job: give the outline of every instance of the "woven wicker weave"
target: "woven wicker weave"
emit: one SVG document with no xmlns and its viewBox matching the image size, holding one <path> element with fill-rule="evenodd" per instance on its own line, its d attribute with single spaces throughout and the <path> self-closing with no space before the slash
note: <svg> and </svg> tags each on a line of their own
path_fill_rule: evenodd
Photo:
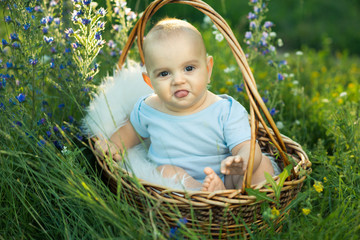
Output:
<svg viewBox="0 0 360 240">
<path fill-rule="evenodd" d="M 311 173 L 311 163 L 299 144 L 280 134 L 260 95 L 257 90 L 256 84 L 244 53 L 230 28 L 223 18 L 207 4 L 199 0 L 155 0 L 146 9 L 131 33 L 119 60 L 119 67 L 123 66 L 128 53 L 136 37 L 141 60 L 144 64 L 144 59 L 142 47 L 143 39 L 146 23 L 157 10 L 169 3 L 178 3 L 190 5 L 209 16 L 218 29 L 225 37 L 242 72 L 244 83 L 250 102 L 251 144 L 250 158 L 247 171 L 242 189 L 236 190 L 227 190 L 214 192 L 192 191 L 185 191 L 170 189 L 149 183 L 140 179 L 141 186 L 135 181 L 131 177 L 125 170 L 117 168 L 114 170 L 112 164 L 108 164 L 106 160 L 96 157 L 99 164 L 103 170 L 103 177 L 109 185 L 110 190 L 115 193 L 122 191 L 122 194 L 140 208 L 146 210 L 148 206 L 144 199 L 151 199 L 157 204 L 154 208 L 165 223 L 174 226 L 181 217 L 188 220 L 187 225 L 192 227 L 198 231 L 210 234 L 214 237 L 225 237 L 247 235 L 245 226 L 256 225 L 259 230 L 267 226 L 261 215 L 261 201 L 257 202 L 255 197 L 246 195 L 245 188 L 256 188 L 274 200 L 274 192 L 263 186 L 249 186 L 251 182 L 256 140 L 257 140 L 263 152 L 267 152 L 273 156 L 277 154 L 281 159 L 278 165 L 283 168 L 289 164 L 288 156 L 292 157 L 297 163 L 293 170 L 291 175 L 285 182 L 280 194 L 280 206 L 276 206 L 282 214 L 272 222 L 277 229 L 281 229 L 281 222 L 285 216 L 284 210 L 296 197 L 302 186 L 307 175 L 299 176 L 300 168 Z M 270 126 L 270 129 L 260 113 L 262 112 Z M 273 202 L 269 206 L 275 206 Z"/>
</svg>

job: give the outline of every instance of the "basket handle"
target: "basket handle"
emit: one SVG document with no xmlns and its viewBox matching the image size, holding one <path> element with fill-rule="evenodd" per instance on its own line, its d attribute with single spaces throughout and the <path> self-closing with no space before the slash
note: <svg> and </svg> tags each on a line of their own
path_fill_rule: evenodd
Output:
<svg viewBox="0 0 360 240">
<path fill-rule="evenodd" d="M 280 133 L 273 120 L 257 89 L 254 77 L 249 66 L 244 53 L 231 29 L 224 19 L 212 8 L 207 4 L 200 0 L 155 0 L 148 6 L 141 17 L 136 24 L 131 32 L 120 57 L 118 64 L 119 68 L 121 68 L 125 62 L 127 55 L 136 37 L 141 61 L 144 65 L 143 42 L 145 29 L 147 21 L 163 6 L 169 3 L 173 3 L 186 4 L 194 7 L 209 17 L 217 28 L 223 35 L 232 51 L 243 76 L 245 88 L 250 101 L 250 114 L 251 136 L 250 153 L 248 167 L 244 177 L 245 181 L 242 187 L 242 192 L 245 193 L 245 188 L 249 188 L 251 184 L 255 152 L 255 148 L 258 125 L 260 121 L 269 136 L 271 141 L 278 150 L 285 166 L 290 164 L 286 154 L 286 148 Z M 274 138 L 262 116 L 260 110 L 262 111 L 274 132 L 276 139 Z M 295 172 L 293 168 L 292 173 L 295 178 Z"/>
</svg>

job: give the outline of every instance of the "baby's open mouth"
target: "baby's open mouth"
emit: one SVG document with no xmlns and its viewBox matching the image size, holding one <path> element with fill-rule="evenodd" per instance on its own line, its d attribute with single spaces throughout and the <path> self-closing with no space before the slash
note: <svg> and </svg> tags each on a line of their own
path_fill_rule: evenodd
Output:
<svg viewBox="0 0 360 240">
<path fill-rule="evenodd" d="M 185 90 L 179 90 L 174 93 L 175 97 L 180 98 L 186 97 L 189 93 L 189 91 Z"/>
</svg>

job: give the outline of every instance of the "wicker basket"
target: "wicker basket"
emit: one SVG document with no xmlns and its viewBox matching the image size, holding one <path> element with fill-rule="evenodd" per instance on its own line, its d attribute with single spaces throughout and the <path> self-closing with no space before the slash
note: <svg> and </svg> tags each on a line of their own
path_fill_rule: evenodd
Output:
<svg viewBox="0 0 360 240">
<path fill-rule="evenodd" d="M 131 33 L 119 60 L 120 68 L 124 63 L 127 55 L 136 37 L 141 60 L 144 64 L 142 46 L 145 26 L 150 17 L 163 6 L 169 3 L 178 3 L 190 5 L 209 16 L 218 29 L 225 37 L 242 72 L 244 83 L 250 102 L 250 115 L 249 119 L 251 126 L 251 152 L 247 171 L 242 189 L 236 190 L 227 190 L 214 192 L 192 191 L 185 191 L 170 189 L 141 180 L 134 180 L 128 172 L 120 168 L 114 169 L 113 165 L 108 163 L 107 160 L 96 157 L 98 163 L 102 169 L 103 178 L 108 184 L 111 191 L 115 193 L 120 193 L 141 209 L 148 212 L 150 201 L 151 210 L 157 213 L 164 223 L 175 227 L 181 217 L 187 219 L 186 225 L 200 232 L 218 238 L 247 235 L 249 231 L 248 227 L 253 226 L 258 229 L 262 229 L 268 226 L 267 222 L 262 219 L 261 208 L 263 201 L 256 201 L 256 197 L 246 195 L 245 188 L 257 188 L 261 192 L 266 193 L 269 198 L 275 199 L 274 192 L 263 186 L 250 186 L 251 182 L 256 140 L 257 140 L 263 152 L 280 156 L 279 166 L 283 167 L 289 165 L 289 156 L 296 161 L 297 165 L 293 168 L 291 176 L 287 178 L 282 188 L 280 196 L 280 205 L 275 205 L 282 214 L 271 222 L 277 230 L 281 230 L 281 223 L 286 215 L 287 207 L 296 197 L 307 175 L 299 175 L 301 169 L 311 173 L 311 163 L 299 144 L 280 134 L 257 89 L 255 81 L 245 56 L 231 29 L 220 15 L 207 4 L 199 0 L 155 0 L 146 9 Z M 269 129 L 260 112 L 262 112 L 271 127 Z M 274 202 L 270 203 L 270 207 L 275 206 Z"/>
</svg>

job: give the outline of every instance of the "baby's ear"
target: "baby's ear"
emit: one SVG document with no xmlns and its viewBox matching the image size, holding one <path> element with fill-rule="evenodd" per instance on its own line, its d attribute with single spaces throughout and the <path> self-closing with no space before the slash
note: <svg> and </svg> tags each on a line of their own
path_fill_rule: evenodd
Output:
<svg viewBox="0 0 360 240">
<path fill-rule="evenodd" d="M 150 78 L 146 72 L 143 72 L 142 75 L 144 80 L 146 84 L 152 88 L 153 88 L 151 82 Z"/>
</svg>

